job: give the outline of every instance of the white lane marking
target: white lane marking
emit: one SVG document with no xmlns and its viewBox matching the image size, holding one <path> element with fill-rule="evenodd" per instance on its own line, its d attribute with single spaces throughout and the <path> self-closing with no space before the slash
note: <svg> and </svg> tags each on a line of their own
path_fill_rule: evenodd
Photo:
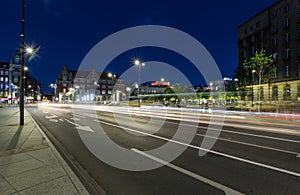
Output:
<svg viewBox="0 0 300 195">
<path fill-rule="evenodd" d="M 138 133 L 166 141 L 182 145 L 192 148 L 205 151 L 209 153 L 210 153 L 225 157 L 235 160 L 250 164 L 258 166 L 272 170 L 295 176 L 300 177 L 300 173 L 295 172 L 287 170 L 270 165 L 268 165 L 250 160 L 245 159 L 231 155 L 219 152 L 212 150 L 210 150 L 197 146 L 184 143 L 174 140 L 171 139 L 158 136 L 136 130 L 122 126 L 117 125 L 113 124 L 98 120 L 98 122 L 111 126 L 128 130 L 133 132 Z"/>
<path fill-rule="evenodd" d="M 77 114 L 73 114 L 73 116 L 81 118 L 85 118 L 87 117 L 79 115 Z"/>
<path fill-rule="evenodd" d="M 42 111 L 44 114 L 48 114 L 50 112 Z"/>
<path fill-rule="evenodd" d="M 210 138 L 216 139 L 227 142 L 235 143 L 239 144 L 244 145 L 255 147 L 266 149 L 274 151 L 286 153 L 294 155 L 295 155 L 299 154 L 296 152 L 284 150 L 270 147 L 259 145 L 243 142 L 232 140 L 232 138 L 223 139 L 223 138 L 218 137 L 206 136 L 202 134 L 195 134 L 198 136 L 205 137 L 203 136 Z"/>
<path fill-rule="evenodd" d="M 64 120 L 67 121 L 67 122 L 76 126 L 80 126 L 79 125 L 67 119 Z"/>
<path fill-rule="evenodd" d="M 69 119 L 64 119 L 69 123 L 75 125 L 75 129 L 76 128 L 79 130 L 81 130 L 89 132 L 95 132 L 88 126 L 81 126 L 73 122 L 68 120 Z"/>
<path fill-rule="evenodd" d="M 59 117 L 53 114 L 50 115 L 52 116 L 47 116 L 44 118 L 51 119 L 52 119 L 57 117 Z"/>
<path fill-rule="evenodd" d="M 87 131 L 88 132 L 93 132 L 91 133 L 95 132 L 88 126 L 77 126 L 76 128 L 79 130 Z"/>
<path fill-rule="evenodd" d="M 295 157 L 300 158 L 300 154 L 299 154 Z"/>
<path fill-rule="evenodd" d="M 300 143 L 300 141 L 296 140 L 294 140 L 282 138 L 275 137 L 262 135 L 248 133 L 233 131 L 223 129 L 220 131 L 224 132 L 229 133 L 242 135 L 256 137 L 268 139 L 278 140 L 281 141 L 297 143 Z M 207 130 L 207 127 L 196 125 L 184 124 L 180 124 L 180 125 L 193 127 L 196 127 Z M 178 125 L 178 123 L 168 121 L 165 123 L 176 124 Z M 218 129 L 210 128 L 210 130 L 219 131 L 221 130 Z"/>
<path fill-rule="evenodd" d="M 64 122 L 64 120 L 62 119 L 58 119 L 62 122 Z"/>
<path fill-rule="evenodd" d="M 201 176 L 188 170 L 184 169 L 180 167 L 165 161 L 154 156 L 148 154 L 137 149 L 133 148 L 131 150 L 141 155 L 150 159 L 166 166 L 179 172 L 189 176 L 202 182 L 212 186 L 216 188 L 225 192 L 225 194 L 238 195 L 239 195 L 243 194 L 228 187 L 211 180 L 207 178 Z"/>
<path fill-rule="evenodd" d="M 59 121 L 55 119 L 51 119 L 48 121 L 53 122 L 57 122 Z"/>
</svg>

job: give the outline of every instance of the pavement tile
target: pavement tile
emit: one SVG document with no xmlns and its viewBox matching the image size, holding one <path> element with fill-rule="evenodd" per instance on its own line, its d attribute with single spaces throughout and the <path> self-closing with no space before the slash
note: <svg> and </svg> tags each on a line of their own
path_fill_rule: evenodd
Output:
<svg viewBox="0 0 300 195">
<path fill-rule="evenodd" d="M 10 186 L 8 182 L 6 182 L 0 175 L 0 194 L 2 195 L 11 194 L 16 192 L 11 185 Z"/>
<path fill-rule="evenodd" d="M 57 195 L 57 194 L 64 195 L 69 195 L 76 194 L 77 192 L 73 185 L 67 176 L 65 176 L 51 181 L 49 182 L 43 183 L 34 187 L 30 188 L 20 192 L 20 194 L 25 195 L 38 195 L 42 194 Z"/>
<path fill-rule="evenodd" d="M 61 177 L 66 175 L 64 174 L 63 169 L 58 167 L 54 168 L 47 166 L 39 168 L 30 171 L 11 176 L 5 178 L 13 187 L 19 191 L 38 185 L 42 183 L 48 182 Z"/>
<path fill-rule="evenodd" d="M 27 154 L 40 161 L 41 161 L 46 164 L 50 166 L 54 166 L 54 167 L 59 165 L 60 167 L 58 160 L 56 159 L 52 153 L 52 152 L 50 148 L 46 148 L 46 149 L 31 151 L 32 152 L 27 152 Z"/>
<path fill-rule="evenodd" d="M 2 166 L 0 166 L 0 174 L 5 177 L 18 174 L 24 172 L 35 169 L 46 165 L 35 159 L 27 159 L 29 160 L 25 160 L 17 162 Z"/>
<path fill-rule="evenodd" d="M 0 166 L 9 164 L 19 162 L 26 160 L 29 160 L 31 157 L 29 155 L 22 153 L 18 154 L 8 156 L 4 156 L 0 157 Z"/>
</svg>

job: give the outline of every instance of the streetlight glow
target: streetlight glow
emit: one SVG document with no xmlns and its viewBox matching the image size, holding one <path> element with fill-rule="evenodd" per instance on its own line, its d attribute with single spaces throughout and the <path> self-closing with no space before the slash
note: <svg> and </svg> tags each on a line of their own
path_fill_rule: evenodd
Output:
<svg viewBox="0 0 300 195">
<path fill-rule="evenodd" d="M 28 54 L 32 54 L 33 52 L 33 48 L 31 47 L 26 47 L 28 48 L 24 48 L 26 49 L 26 53 Z"/>
<path fill-rule="evenodd" d="M 136 65 L 140 65 L 140 61 L 139 60 L 135 60 L 134 63 Z"/>
</svg>

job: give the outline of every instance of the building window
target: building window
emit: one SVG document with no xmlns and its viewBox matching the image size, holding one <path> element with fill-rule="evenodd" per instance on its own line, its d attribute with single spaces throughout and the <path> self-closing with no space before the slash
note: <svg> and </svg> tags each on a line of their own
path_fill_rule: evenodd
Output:
<svg viewBox="0 0 300 195">
<path fill-rule="evenodd" d="M 285 12 L 288 12 L 289 10 L 289 5 L 286 5 L 285 8 Z"/>
<path fill-rule="evenodd" d="M 278 30 L 277 24 L 273 24 L 272 27 L 272 33 L 276 33 Z"/>
<path fill-rule="evenodd" d="M 255 54 L 255 50 L 253 46 L 251 49 L 251 54 L 254 55 Z"/>
<path fill-rule="evenodd" d="M 255 40 L 255 38 L 253 34 L 251 38 L 252 44 Z"/>
<path fill-rule="evenodd" d="M 244 32 L 245 36 L 247 33 L 247 29 L 245 29 Z"/>
<path fill-rule="evenodd" d="M 257 22 L 256 24 L 256 28 L 259 28 L 260 26 L 260 22 Z"/>
<path fill-rule="evenodd" d="M 278 68 L 276 67 L 274 71 L 274 78 L 277 78 L 278 76 Z"/>
<path fill-rule="evenodd" d="M 1 69 L 0 75 L 4 75 L 4 71 L 2 70 Z"/>
<path fill-rule="evenodd" d="M 0 77 L 0 81 L 3 81 L 3 77 Z"/>
<path fill-rule="evenodd" d="M 277 101 L 278 99 L 278 87 L 276 86 L 275 85 L 272 89 L 272 99 L 273 101 Z"/>
<path fill-rule="evenodd" d="M 291 54 L 290 49 L 286 49 L 285 52 L 285 59 L 290 59 Z"/>
<path fill-rule="evenodd" d="M 278 46 L 278 39 L 277 38 L 273 38 L 272 43 L 273 41 L 273 46 L 276 47 Z"/>
<path fill-rule="evenodd" d="M 283 91 L 284 89 L 283 94 L 283 96 L 285 100 L 288 100 L 290 98 L 291 94 L 291 90 L 290 85 L 285 85 Z"/>
<path fill-rule="evenodd" d="M 263 29 L 260 33 L 260 39 L 263 39 L 264 37 L 264 33 Z"/>
<path fill-rule="evenodd" d="M 290 76 L 290 65 L 286 65 L 284 68 L 284 76 Z"/>
<path fill-rule="evenodd" d="M 286 33 L 284 37 L 285 37 L 285 43 L 289 43 L 290 37 L 289 33 Z"/>
<path fill-rule="evenodd" d="M 277 52 L 273 54 L 273 58 L 275 64 L 276 63 L 278 62 L 278 53 Z"/>
<path fill-rule="evenodd" d="M 285 18 L 283 22 L 285 22 L 283 24 L 284 28 L 288 28 L 290 24 L 290 19 L 289 18 Z"/>
<path fill-rule="evenodd" d="M 277 13 L 275 12 L 273 13 L 272 14 L 272 19 L 275 20 L 276 20 L 277 16 Z"/>
<path fill-rule="evenodd" d="M 300 80 L 300 63 L 298 63 L 298 76 Z"/>
<path fill-rule="evenodd" d="M 244 39 L 243 42 L 243 46 L 246 46 L 246 39 Z"/>
</svg>

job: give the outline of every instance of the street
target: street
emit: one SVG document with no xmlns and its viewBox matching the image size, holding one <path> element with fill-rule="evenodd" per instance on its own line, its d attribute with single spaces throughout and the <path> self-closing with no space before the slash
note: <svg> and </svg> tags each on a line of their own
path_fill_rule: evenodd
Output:
<svg viewBox="0 0 300 195">
<path fill-rule="evenodd" d="M 91 194 L 99 193 L 114 194 L 259 194 L 300 194 L 300 138 L 299 123 L 288 121 L 284 123 L 276 119 L 270 120 L 266 117 L 260 117 L 235 113 L 226 114 L 216 113 L 211 122 L 211 112 L 194 112 L 182 109 L 134 108 L 100 107 L 96 109 L 90 109 L 85 105 L 74 108 L 68 105 L 43 104 L 26 108 L 41 128 L 47 135 L 87 188 Z M 142 161 L 146 159 L 154 163 L 156 169 L 136 171 L 124 170 L 108 164 L 102 159 L 97 158 L 88 148 L 83 141 L 79 133 L 91 135 L 98 133 L 99 123 L 109 139 L 123 148 L 127 149 L 139 157 Z M 167 159 L 162 159 L 160 154 L 146 152 L 162 146 L 170 141 L 174 146 L 187 147 L 176 159 L 168 163 Z M 189 144 L 182 139 L 176 139 L 176 132 L 179 128 L 190 136 L 195 128 L 195 135 Z M 205 156 L 199 156 L 199 151 L 207 151 L 200 146 L 204 142 L 212 142 L 216 140 L 215 144 Z M 213 129 L 211 134 L 205 136 L 208 125 L 214 125 L 222 124 L 224 119 L 224 124 L 220 134 L 218 129 Z M 113 156 L 118 154 L 108 148 L 102 148 Z M 129 157 L 122 160 L 130 163 L 129 167 L 134 167 Z M 141 162 L 135 162 L 138 170 Z"/>
</svg>

